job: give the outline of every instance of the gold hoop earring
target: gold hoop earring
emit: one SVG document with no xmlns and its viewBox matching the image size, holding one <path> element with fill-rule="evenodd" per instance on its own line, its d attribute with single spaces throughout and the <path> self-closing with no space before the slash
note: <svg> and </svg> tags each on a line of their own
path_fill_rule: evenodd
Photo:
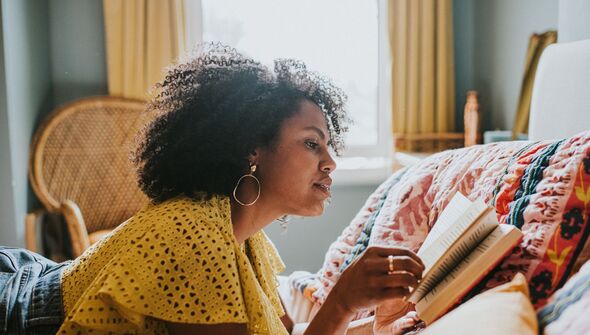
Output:
<svg viewBox="0 0 590 335">
<path fill-rule="evenodd" d="M 250 173 L 244 175 L 239 178 L 235 187 L 233 191 L 233 194 L 234 200 L 243 206 L 250 206 L 257 202 L 259 198 L 260 194 L 260 183 L 257 177 L 252 174 L 256 171 L 256 166 L 254 163 L 250 168 Z M 247 177 L 253 178 L 256 181 L 258 189 L 257 195 L 255 199 L 251 202 L 249 203 L 245 203 L 241 201 L 238 199 L 236 194 L 237 190 L 240 185 L 241 181 Z"/>
</svg>

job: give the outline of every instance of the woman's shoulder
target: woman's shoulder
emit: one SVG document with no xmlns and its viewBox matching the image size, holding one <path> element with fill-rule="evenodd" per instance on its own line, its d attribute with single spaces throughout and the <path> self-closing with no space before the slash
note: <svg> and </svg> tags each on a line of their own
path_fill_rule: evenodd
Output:
<svg viewBox="0 0 590 335">
<path fill-rule="evenodd" d="M 63 283 L 72 283 L 72 296 L 78 297 L 87 286 L 99 276 L 99 272 L 124 258 L 129 262 L 144 265 L 148 263 L 158 263 L 171 257 L 170 253 L 182 258 L 203 248 L 211 249 L 214 240 L 226 247 L 226 252 L 231 253 L 233 241 L 231 233 L 231 224 L 228 198 L 214 197 L 204 200 L 197 200 L 184 197 L 179 197 L 156 204 L 149 204 L 96 244 L 91 247 L 81 256 L 72 263 L 62 278 Z"/>
<path fill-rule="evenodd" d="M 212 292 L 232 293 L 217 286 L 222 280 L 230 287 L 239 287 L 239 281 L 237 257 L 238 247 L 232 235 L 224 226 L 231 225 L 228 200 L 217 196 L 206 200 L 199 201 L 187 198 L 178 198 L 148 206 L 131 218 L 119 232 L 113 235 L 92 255 L 95 260 L 86 263 L 82 271 L 71 272 L 63 278 L 68 291 L 65 298 L 67 312 L 72 313 L 80 299 L 85 301 L 99 295 L 107 295 L 118 304 L 143 315 L 149 315 L 162 320 L 197 323 L 205 322 L 194 315 L 193 300 L 189 303 L 188 297 L 199 297 L 196 301 L 206 302 L 209 308 L 203 317 L 209 316 L 214 320 L 222 320 L 224 302 L 216 300 Z M 243 304 L 234 301 L 237 314 L 243 314 Z M 129 291 L 136 293 L 130 297 Z M 185 308 L 185 304 L 192 305 Z"/>
<path fill-rule="evenodd" d="M 174 239 L 178 242 L 193 239 L 200 239 L 207 243 L 207 236 L 221 235 L 226 242 L 231 242 L 232 230 L 229 198 L 220 196 L 214 196 L 204 199 L 195 199 L 187 197 L 178 197 L 156 204 L 148 205 L 134 216 L 129 224 L 135 229 L 145 230 L 141 240 L 154 236 L 156 240 L 161 240 L 163 236 L 166 244 L 174 244 Z"/>
<path fill-rule="evenodd" d="M 159 229 L 167 230 L 176 227 L 188 225 L 193 226 L 197 225 L 204 229 L 212 229 L 230 224 L 231 218 L 229 198 L 221 196 L 213 196 L 209 198 L 195 199 L 183 196 L 173 198 L 159 203 L 146 205 L 143 209 L 136 213 L 126 224 L 133 226 L 137 225 L 142 227 L 155 226 Z"/>
<path fill-rule="evenodd" d="M 230 213 L 230 207 L 229 198 L 225 196 L 214 196 L 204 198 L 191 198 L 184 196 L 177 197 L 155 204 L 148 204 L 133 217 L 156 217 L 172 219 L 178 214 L 190 214 L 197 217 L 202 216 L 213 219 L 214 218 L 228 218 Z"/>
</svg>

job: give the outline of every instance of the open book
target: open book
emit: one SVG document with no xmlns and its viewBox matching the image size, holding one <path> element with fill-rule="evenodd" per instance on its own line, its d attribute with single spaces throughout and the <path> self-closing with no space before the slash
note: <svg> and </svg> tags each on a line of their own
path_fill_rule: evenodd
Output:
<svg viewBox="0 0 590 335">
<path fill-rule="evenodd" d="M 425 268 L 422 281 L 409 297 L 409 301 L 416 304 L 415 308 L 420 318 L 428 324 L 430 324 L 449 310 L 462 298 L 512 250 L 522 237 L 520 230 L 512 225 L 499 225 L 496 216 L 495 210 L 480 200 L 472 202 L 460 193 L 457 192 L 442 213 L 417 254 L 424 262 Z"/>
</svg>

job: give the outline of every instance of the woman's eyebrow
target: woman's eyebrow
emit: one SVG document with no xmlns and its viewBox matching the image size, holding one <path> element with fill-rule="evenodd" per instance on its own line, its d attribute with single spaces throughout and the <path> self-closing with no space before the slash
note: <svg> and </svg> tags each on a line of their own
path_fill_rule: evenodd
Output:
<svg viewBox="0 0 590 335">
<path fill-rule="evenodd" d="M 319 128 L 315 126 L 308 126 L 303 129 L 305 130 L 311 130 L 315 132 L 319 135 L 322 140 L 325 140 L 326 136 L 323 131 Z"/>
</svg>

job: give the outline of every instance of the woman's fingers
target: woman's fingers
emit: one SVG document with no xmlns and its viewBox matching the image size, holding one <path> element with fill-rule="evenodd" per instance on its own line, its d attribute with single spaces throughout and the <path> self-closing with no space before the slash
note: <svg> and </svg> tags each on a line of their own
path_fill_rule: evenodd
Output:
<svg viewBox="0 0 590 335">
<path fill-rule="evenodd" d="M 406 316 L 413 319 L 414 321 L 418 322 L 422 321 L 421 320 L 418 315 L 416 311 L 412 311 L 408 312 Z"/>
<path fill-rule="evenodd" d="M 393 272 L 409 272 L 413 274 L 417 279 L 421 279 L 423 271 L 423 264 L 416 262 L 416 260 L 408 256 L 394 256 L 391 260 L 387 257 L 377 257 L 367 260 L 367 266 L 371 274 L 383 274 L 387 275 L 390 270 L 390 263 Z"/>
<path fill-rule="evenodd" d="M 421 266 L 422 270 L 424 269 L 424 265 L 422 261 L 419 256 L 412 251 L 406 248 L 402 247 L 393 247 L 373 246 L 369 246 L 365 252 L 370 254 L 374 254 L 378 256 L 386 258 L 391 255 L 395 257 L 398 256 L 406 256 L 411 258 L 415 261 Z"/>
<path fill-rule="evenodd" d="M 414 312 L 410 312 L 401 318 L 393 322 L 391 326 L 391 334 L 397 335 L 398 334 L 403 334 L 415 328 L 418 323 L 421 322 L 419 318 L 415 317 L 416 313 Z"/>
<path fill-rule="evenodd" d="M 379 284 L 378 285 L 385 289 L 398 288 L 402 288 L 406 289 L 410 287 L 414 288 L 418 286 L 419 280 L 415 276 L 408 272 L 396 272 L 389 275 L 378 277 L 380 278 L 376 279 Z"/>
<path fill-rule="evenodd" d="M 382 294 L 385 301 L 385 299 L 389 299 L 402 298 L 407 296 L 411 293 L 410 292 L 408 288 L 399 287 L 396 287 L 392 288 L 387 288 L 382 291 Z"/>
<path fill-rule="evenodd" d="M 344 306 L 354 311 L 373 306 L 389 299 L 408 297 L 410 288 L 415 288 L 421 279 L 424 268 L 424 264 L 416 254 L 407 248 L 370 246 L 361 256 L 351 263 L 341 276 L 331 293 L 337 296 Z"/>
</svg>

